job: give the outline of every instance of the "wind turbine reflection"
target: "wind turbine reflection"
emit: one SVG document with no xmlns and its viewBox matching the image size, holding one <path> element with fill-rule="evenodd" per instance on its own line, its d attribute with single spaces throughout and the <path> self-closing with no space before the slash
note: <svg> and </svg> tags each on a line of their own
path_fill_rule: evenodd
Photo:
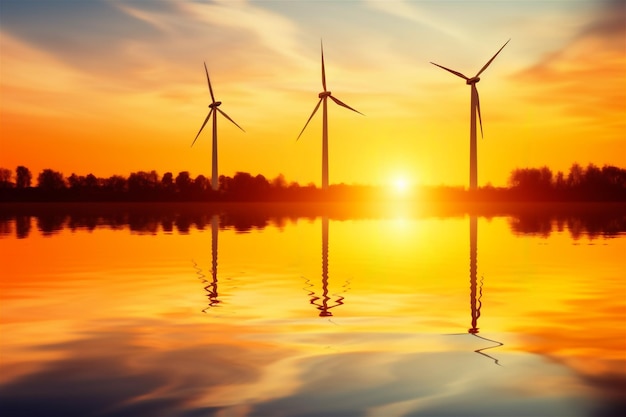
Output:
<svg viewBox="0 0 626 417">
<path fill-rule="evenodd" d="M 199 280 L 204 284 L 205 284 L 204 289 L 207 293 L 207 297 L 209 301 L 208 305 L 201 311 L 205 313 L 210 309 L 219 305 L 220 303 L 218 291 L 218 276 L 217 272 L 218 260 L 218 244 L 219 222 L 219 216 L 214 214 L 211 218 L 211 250 L 212 256 L 211 281 L 207 280 L 206 276 L 196 262 L 192 260 Z"/>
<path fill-rule="evenodd" d="M 328 284 L 329 284 L 328 262 L 329 234 L 329 220 L 327 216 L 323 216 L 322 219 L 322 291 L 321 296 L 317 296 L 314 291 L 309 290 L 310 304 L 314 305 L 319 311 L 319 317 L 330 317 L 334 315 L 330 310 L 343 304 L 344 297 L 340 295 L 332 294 L 338 297 L 334 301 L 329 294 Z M 343 286 L 344 294 L 348 289 L 349 281 L 347 279 Z M 307 278 L 306 283 L 309 287 L 309 288 L 313 286 Z"/>
<path fill-rule="evenodd" d="M 475 352 L 491 359 L 499 366 L 499 360 L 483 352 L 484 350 L 491 349 L 502 346 L 503 343 L 477 335 L 479 334 L 478 320 L 481 314 L 483 287 L 484 277 L 481 276 L 480 283 L 478 286 L 477 277 L 477 216 L 473 215 L 470 218 L 470 298 L 471 320 L 471 326 L 468 330 L 468 333 L 475 337 L 479 338 L 483 340 L 495 343 L 495 345 L 475 350 Z"/>
<path fill-rule="evenodd" d="M 477 251 L 478 247 L 477 236 L 477 216 L 471 214 L 470 219 L 470 302 L 471 326 L 466 333 L 457 333 L 451 335 L 463 335 L 468 334 L 474 337 L 493 343 L 493 345 L 474 350 L 474 352 L 493 360 L 496 365 L 500 365 L 499 360 L 483 351 L 503 346 L 502 342 L 487 338 L 479 335 L 478 319 L 481 315 L 483 288 L 484 278 L 482 275 L 479 283 L 477 277 Z"/>
</svg>

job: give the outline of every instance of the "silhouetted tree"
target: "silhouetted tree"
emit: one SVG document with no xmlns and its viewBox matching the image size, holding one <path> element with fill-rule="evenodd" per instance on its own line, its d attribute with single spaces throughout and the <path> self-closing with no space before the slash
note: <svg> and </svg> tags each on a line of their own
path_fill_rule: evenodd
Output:
<svg viewBox="0 0 626 417">
<path fill-rule="evenodd" d="M 31 185 L 32 177 L 31 173 L 29 169 L 21 165 L 16 168 L 16 188 L 20 189 L 29 188 Z"/>
<path fill-rule="evenodd" d="M 144 197 L 154 194 L 158 187 L 159 182 L 158 179 L 158 174 L 154 170 L 149 172 L 141 171 L 131 173 L 127 181 L 128 191 L 135 196 Z"/>
<path fill-rule="evenodd" d="M 231 182 L 232 182 L 232 178 L 222 175 L 221 174 L 218 178 L 218 184 L 219 190 L 220 190 L 225 193 L 229 190 Z"/>
<path fill-rule="evenodd" d="M 119 195 L 127 191 L 127 180 L 123 177 L 118 175 L 114 175 L 104 180 L 103 181 L 103 188 L 107 191 Z"/>
<path fill-rule="evenodd" d="M 100 187 L 100 182 L 98 178 L 94 175 L 90 173 L 85 178 L 85 187 L 90 190 L 95 190 Z"/>
<path fill-rule="evenodd" d="M 565 190 L 567 185 L 566 182 L 564 175 L 562 171 L 558 171 L 554 181 L 554 187 L 556 190 L 561 192 Z"/>
<path fill-rule="evenodd" d="M 621 169 L 617 167 L 613 166 L 609 166 L 605 165 L 602 169 L 602 176 L 605 182 L 613 188 L 618 189 L 626 189 L 626 169 Z"/>
<path fill-rule="evenodd" d="M 552 173 L 549 168 L 545 167 L 539 168 L 519 168 L 512 171 L 509 179 L 509 183 L 511 187 L 527 194 L 542 194 L 544 195 L 550 191 L 552 187 Z"/>
<path fill-rule="evenodd" d="M 224 181 L 224 190 L 225 194 L 236 200 L 245 201 L 251 201 L 263 199 L 263 198 L 268 196 L 270 185 L 264 176 L 258 175 L 255 177 L 248 173 L 238 171 L 230 181 Z"/>
<path fill-rule="evenodd" d="M 0 168 L 0 188 L 13 188 L 14 185 L 11 180 L 12 178 L 12 171 L 9 169 L 4 168 Z"/>
<path fill-rule="evenodd" d="M 549 190 L 551 188 L 552 184 L 552 175 L 553 177 L 551 170 L 546 166 L 539 168 L 539 187 L 545 190 Z"/>
<path fill-rule="evenodd" d="M 51 169 L 45 169 L 38 175 L 38 188 L 42 190 L 47 192 L 58 191 L 66 188 L 65 180 L 62 173 L 55 171 Z"/>
<path fill-rule="evenodd" d="M 604 181 L 602 175 L 602 171 L 596 166 L 592 164 L 589 164 L 584 172 L 584 176 L 583 180 L 584 188 L 590 191 L 597 190 L 601 189 L 603 185 Z"/>
<path fill-rule="evenodd" d="M 278 176 L 274 178 L 271 182 L 271 186 L 276 189 L 284 189 L 288 187 L 288 184 L 283 174 L 279 174 Z"/>
<path fill-rule="evenodd" d="M 183 194 L 188 194 L 191 189 L 192 181 L 190 175 L 188 171 L 180 171 L 175 180 L 176 187 L 179 192 Z"/>
<path fill-rule="evenodd" d="M 208 190 L 210 186 L 210 182 L 209 181 L 204 175 L 201 174 L 197 176 L 193 182 L 193 190 L 194 194 L 198 195 L 202 195 L 204 192 Z"/>
<path fill-rule="evenodd" d="M 166 172 L 163 176 L 161 180 L 161 185 L 164 191 L 169 192 L 173 191 L 174 189 L 174 181 L 173 174 L 170 172 Z"/>
<path fill-rule="evenodd" d="M 270 183 L 263 175 L 259 174 L 254 178 L 254 186 L 257 196 L 262 196 L 267 194 L 270 188 Z"/>
<path fill-rule="evenodd" d="M 231 183 L 229 192 L 238 199 L 244 199 L 246 196 L 249 197 L 254 193 L 254 177 L 248 173 L 242 172 L 237 172 L 234 176 Z"/>
<path fill-rule="evenodd" d="M 68 177 L 67 181 L 70 189 L 73 190 L 80 190 L 84 185 L 84 177 L 76 175 L 77 174 L 73 173 Z"/>
<path fill-rule="evenodd" d="M 574 163 L 571 167 L 567 179 L 567 186 L 571 189 L 578 187 L 583 183 L 584 175 L 584 170 L 578 163 Z"/>
</svg>

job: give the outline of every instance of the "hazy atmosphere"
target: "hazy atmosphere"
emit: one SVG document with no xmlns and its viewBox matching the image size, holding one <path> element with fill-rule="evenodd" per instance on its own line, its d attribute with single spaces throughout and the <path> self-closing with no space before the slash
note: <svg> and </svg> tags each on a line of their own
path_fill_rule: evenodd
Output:
<svg viewBox="0 0 626 417">
<path fill-rule="evenodd" d="M 281 172 L 290 181 L 320 184 L 321 116 L 318 112 L 299 141 L 295 141 L 322 90 L 320 75 L 320 42 L 323 38 L 328 89 L 366 117 L 329 105 L 330 183 L 383 185 L 399 178 L 411 183 L 429 185 L 467 185 L 470 89 L 462 81 L 430 64 L 430 60 L 472 77 L 508 38 L 510 42 L 484 74 L 479 85 L 484 137 L 478 139 L 478 184 L 505 185 L 510 172 L 517 167 L 543 166 L 566 171 L 572 163 L 622 166 L 625 160 L 626 60 L 625 1 L 340 1 L 145 1 L 1 0 L 0 20 L 1 166 L 12 169 L 23 164 L 36 173 L 45 168 L 81 175 L 107 176 L 145 169 L 211 175 L 211 140 L 209 128 L 190 146 L 205 116 L 210 99 L 203 65 L 206 61 L 217 99 L 224 102 L 224 109 L 246 132 L 221 119 L 219 147 L 220 174 L 231 175 L 240 170 L 273 178 Z"/>
<path fill-rule="evenodd" d="M 624 417 L 626 411 L 626 0 L 479 1 L 323 0 L 0 0 L 0 416 L 57 417 Z"/>
</svg>

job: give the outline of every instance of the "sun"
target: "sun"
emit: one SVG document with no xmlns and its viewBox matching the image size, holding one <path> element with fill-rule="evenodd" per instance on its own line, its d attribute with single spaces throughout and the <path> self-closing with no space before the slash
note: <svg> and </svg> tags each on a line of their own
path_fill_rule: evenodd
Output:
<svg viewBox="0 0 626 417">
<path fill-rule="evenodd" d="M 400 176 L 396 177 L 392 180 L 392 188 L 397 195 L 405 195 L 408 193 L 409 189 L 409 181 L 405 178 L 407 177 Z"/>
</svg>

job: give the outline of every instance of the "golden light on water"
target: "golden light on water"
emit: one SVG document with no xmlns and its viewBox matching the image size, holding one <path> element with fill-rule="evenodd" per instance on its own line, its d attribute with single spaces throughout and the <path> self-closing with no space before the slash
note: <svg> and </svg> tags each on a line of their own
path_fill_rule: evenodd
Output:
<svg viewBox="0 0 626 417">
<path fill-rule="evenodd" d="M 398 176 L 393 180 L 392 184 L 396 194 L 399 195 L 404 195 L 408 192 L 409 186 L 409 181 L 403 176 Z"/>
<path fill-rule="evenodd" d="M 621 256 L 626 248 L 624 234 L 574 237 L 566 227 L 554 227 L 538 236 L 524 227 L 536 227 L 535 219 L 417 213 L 415 201 L 391 201 L 378 214 L 276 218 L 259 218 L 256 205 L 250 213 L 230 213 L 219 218 L 197 209 L 186 222 L 167 214 L 166 218 L 134 216 L 132 227 L 116 220 L 110 225 L 100 216 L 93 229 L 81 225 L 83 217 L 66 218 L 66 226 L 49 232 L 51 218 L 29 219 L 30 233 L 17 238 L 17 224 L 0 227 L 0 256 L 4 273 L 0 278 L 0 332 L 12 335 L 0 345 L 6 365 L 0 383 L 9 388 L 20 381 L 45 380 L 49 367 L 67 372 L 71 381 L 107 376 L 117 379 L 140 372 L 160 375 L 163 393 L 177 386 L 202 393 L 195 399 L 207 407 L 243 406 L 242 402 L 258 405 L 270 397 L 290 399 L 292 395 L 315 398 L 322 391 L 332 396 L 346 389 L 361 405 L 365 398 L 350 378 L 357 375 L 369 385 L 380 386 L 380 410 L 398 405 L 398 390 L 385 384 L 391 379 L 404 386 L 423 385 L 450 396 L 462 395 L 448 386 L 469 390 L 481 386 L 534 387 L 523 395 L 536 399 L 543 394 L 531 383 L 540 372 L 543 386 L 550 385 L 552 406 L 567 405 L 570 396 L 612 395 L 587 382 L 591 379 L 623 378 L 623 347 L 615 333 L 623 329 L 624 304 Z M 325 380 L 326 371 L 319 375 L 326 391 L 308 386 L 305 377 L 323 369 L 345 377 L 345 381 Z M 404 405 L 423 397 L 411 389 L 401 399 Z M 414 381 L 417 369 L 429 369 L 429 381 Z M 479 374 L 481 380 L 465 386 L 466 377 Z M 466 401 L 468 407 L 484 404 L 474 398 Z M 176 226 L 167 232 L 163 226 L 173 220 Z M 92 392 L 81 391 L 82 399 L 89 401 Z M 470 327 L 481 330 L 474 335 L 467 334 Z M 586 415 L 555 412 L 544 415 Z M 140 403 L 151 395 L 133 398 Z"/>
</svg>

